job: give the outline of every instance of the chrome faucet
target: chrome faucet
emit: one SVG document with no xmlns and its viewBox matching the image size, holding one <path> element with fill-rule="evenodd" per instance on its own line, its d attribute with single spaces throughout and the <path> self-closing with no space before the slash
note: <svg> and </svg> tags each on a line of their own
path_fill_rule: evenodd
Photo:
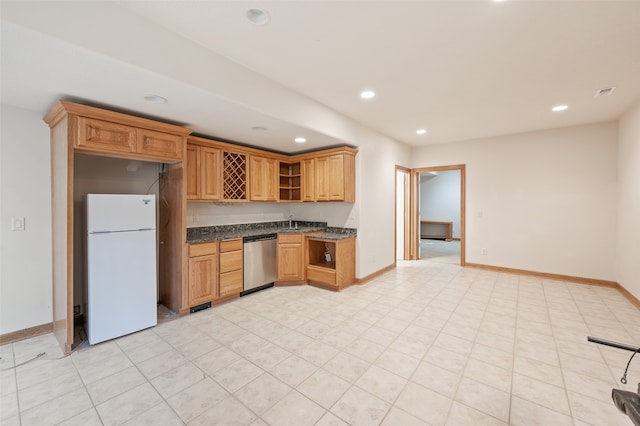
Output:
<svg viewBox="0 0 640 426">
<path fill-rule="evenodd" d="M 289 218 L 289 229 L 292 229 L 292 217 L 294 216 L 290 215 Z"/>
</svg>

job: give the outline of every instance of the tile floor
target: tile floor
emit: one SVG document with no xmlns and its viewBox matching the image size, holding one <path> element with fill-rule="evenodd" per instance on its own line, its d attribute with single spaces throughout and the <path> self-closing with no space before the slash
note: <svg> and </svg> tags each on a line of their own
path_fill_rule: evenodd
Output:
<svg viewBox="0 0 640 426">
<path fill-rule="evenodd" d="M 146 425 L 212 425 L 216 424 L 279 425 L 632 425 L 629 419 L 615 409 L 610 398 L 611 387 L 621 387 L 619 379 L 631 353 L 586 343 L 587 334 L 637 345 L 640 341 L 640 311 L 613 289 L 492 272 L 427 261 L 400 262 L 397 269 L 365 285 L 334 293 L 308 286 L 274 288 L 116 340 L 78 350 L 64 358 L 51 334 L 0 347 L 1 365 L 0 387 L 1 391 L 0 421 L 1 425 Z M 632 362 L 627 389 L 634 390 L 640 378 L 640 359 Z M 10 368 L 44 351 L 47 355 L 16 368 Z"/>
<path fill-rule="evenodd" d="M 456 240 L 448 241 L 432 239 L 420 239 L 420 259 L 428 260 L 433 262 L 457 264 L 458 266 L 460 263 L 460 240 Z"/>
</svg>

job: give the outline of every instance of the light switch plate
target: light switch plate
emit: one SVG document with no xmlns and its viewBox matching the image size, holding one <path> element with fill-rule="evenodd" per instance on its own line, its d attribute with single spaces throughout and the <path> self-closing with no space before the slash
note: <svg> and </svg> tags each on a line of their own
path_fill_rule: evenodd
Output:
<svg viewBox="0 0 640 426">
<path fill-rule="evenodd" d="M 24 231 L 25 229 L 25 219 L 24 217 L 22 218 L 12 218 L 12 224 L 11 229 L 14 231 Z"/>
</svg>

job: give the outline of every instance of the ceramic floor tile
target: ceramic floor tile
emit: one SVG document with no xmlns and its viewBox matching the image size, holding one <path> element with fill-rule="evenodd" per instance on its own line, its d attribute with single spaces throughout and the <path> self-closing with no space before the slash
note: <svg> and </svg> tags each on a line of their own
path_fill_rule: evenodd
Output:
<svg viewBox="0 0 640 426">
<path fill-rule="evenodd" d="M 218 371 L 211 376 L 214 380 L 224 387 L 228 391 L 232 393 L 239 389 L 256 378 L 265 371 L 245 359 L 240 359 L 226 368 Z"/>
<path fill-rule="evenodd" d="M 409 382 L 396 401 L 395 406 L 416 417 L 432 425 L 441 425 L 445 423 L 452 400 L 444 396 L 419 385 Z"/>
<path fill-rule="evenodd" d="M 18 389 L 23 389 L 41 383 L 59 376 L 74 373 L 76 369 L 70 357 L 67 357 L 62 359 L 53 361 L 54 360 L 44 361 L 36 360 L 26 365 L 17 367 L 15 371 Z M 126 363 L 130 363 L 123 354 L 120 354 Z"/>
<path fill-rule="evenodd" d="M 533 359 L 516 356 L 514 360 L 514 371 L 520 374 L 534 378 L 553 385 L 562 387 L 564 384 L 562 376 L 562 371 L 559 366 L 551 365 Z"/>
<path fill-rule="evenodd" d="M 345 422 L 330 412 L 326 412 L 315 425 L 316 426 L 350 426 Z"/>
<path fill-rule="evenodd" d="M 359 336 L 340 330 L 333 330 L 328 332 L 323 335 L 320 340 L 329 345 L 337 349 L 342 350 L 350 344 L 354 342 Z"/>
<path fill-rule="evenodd" d="M 314 425 L 325 413 L 324 409 L 296 391 L 291 391 L 262 416 L 262 419 L 266 421 L 269 425 L 276 426 L 299 426 Z"/>
<path fill-rule="evenodd" d="M 189 360 L 194 360 L 199 357 L 216 349 L 220 348 L 221 344 L 209 337 L 205 337 L 205 338 L 190 342 L 185 344 L 178 347 L 178 351 Z"/>
<path fill-rule="evenodd" d="M 23 426 L 35 425 L 40 426 L 47 424 L 55 424 L 71 418 L 91 408 L 92 404 L 87 392 L 83 389 L 78 389 L 32 408 L 21 413 L 21 421 Z"/>
<path fill-rule="evenodd" d="M 400 335 L 396 340 L 390 344 L 388 348 L 405 354 L 420 360 L 431 346 L 431 342 L 421 341 L 404 335 Z"/>
<path fill-rule="evenodd" d="M 461 426 L 465 425 L 484 426 L 507 426 L 506 422 L 501 421 L 496 418 L 474 409 L 458 402 L 454 401 L 453 403 L 447 419 L 446 426 Z"/>
<path fill-rule="evenodd" d="M 94 404 L 98 405 L 116 396 L 132 389 L 146 382 L 145 378 L 136 367 L 130 367 L 126 369 L 107 377 L 86 385 L 87 390 Z"/>
<path fill-rule="evenodd" d="M 430 363 L 428 362 L 422 362 L 417 368 L 410 380 L 427 388 L 450 398 L 454 397 L 461 377 L 457 374 Z"/>
<path fill-rule="evenodd" d="M 124 423 L 127 426 L 179 426 L 184 424 L 180 418 L 176 414 L 166 402 L 162 402 Z"/>
<path fill-rule="evenodd" d="M 344 352 L 348 353 L 357 357 L 367 362 L 372 363 L 385 351 L 385 347 L 376 343 L 369 341 L 365 339 L 359 338 L 344 348 Z"/>
<path fill-rule="evenodd" d="M 510 423 L 514 426 L 546 426 L 550 425 L 559 426 L 572 426 L 573 422 L 572 418 L 560 413 L 516 396 L 512 396 Z"/>
<path fill-rule="evenodd" d="M 136 364 L 142 362 L 173 349 L 169 344 L 159 337 L 155 335 L 151 335 L 150 337 L 146 338 L 146 342 L 142 344 L 129 347 L 125 345 L 126 349 L 121 347 L 132 362 Z"/>
<path fill-rule="evenodd" d="M 367 363 L 349 354 L 341 352 L 323 366 L 324 369 L 338 376 L 351 383 L 353 383 L 366 371 L 370 364 Z"/>
<path fill-rule="evenodd" d="M 514 372 L 513 381 L 513 395 L 530 401 L 546 407 L 558 412 L 570 415 L 569 405 L 566 396 L 566 390 L 562 387 L 558 387 Z"/>
<path fill-rule="evenodd" d="M 338 400 L 332 408 L 331 412 L 352 426 L 367 426 L 381 423 L 391 405 L 376 397 L 356 387 L 352 387 Z"/>
<path fill-rule="evenodd" d="M 73 372 L 56 378 L 50 379 L 37 385 L 32 386 L 28 388 L 21 389 L 18 395 L 21 410 L 23 411 L 72 391 L 83 387 L 84 386 L 77 372 Z"/>
<path fill-rule="evenodd" d="M 589 360 L 573 355 L 567 354 L 560 352 L 559 355 L 562 368 L 571 371 L 596 378 L 605 381 L 611 381 L 613 378 L 606 363 Z"/>
<path fill-rule="evenodd" d="M 389 411 L 385 418 L 381 424 L 383 426 L 429 426 L 429 424 L 422 420 L 410 414 L 405 411 L 393 406 Z"/>
<path fill-rule="evenodd" d="M 273 340 L 275 344 L 290 352 L 295 352 L 301 349 L 314 341 L 314 339 L 304 334 L 300 333 L 296 331 L 290 331 L 290 332 L 279 337 Z"/>
<path fill-rule="evenodd" d="M 630 419 L 616 408 L 613 403 L 605 403 L 595 399 L 569 391 L 568 396 L 569 401 L 574 418 L 585 422 L 592 425 L 623 426 L 630 426 Z"/>
<path fill-rule="evenodd" d="M 161 402 L 162 398 L 153 388 L 150 384 L 146 383 L 115 397 L 101 404 L 96 406 L 101 419 L 105 425 L 115 425 L 120 424 L 146 411 Z"/>
<path fill-rule="evenodd" d="M 316 403 L 325 408 L 330 408 L 344 393 L 351 385 L 346 381 L 333 374 L 321 369 L 319 369 L 296 388 L 298 391 Z"/>
<path fill-rule="evenodd" d="M 388 403 L 393 403 L 405 386 L 407 382 L 407 380 L 386 370 L 376 366 L 372 365 L 358 380 L 355 384 L 362 389 L 383 400 Z"/>
<path fill-rule="evenodd" d="M 506 392 L 510 392 L 511 388 L 512 374 L 510 371 L 495 366 L 473 358 L 470 358 L 468 363 L 464 372 L 464 376 Z"/>
<path fill-rule="evenodd" d="M 225 391 L 222 387 L 209 378 L 203 380 L 175 395 L 167 400 L 169 404 L 180 417 L 183 421 L 188 422 L 228 397 L 229 393 Z"/>
<path fill-rule="evenodd" d="M 234 393 L 235 397 L 247 407 L 260 416 L 291 391 L 289 386 L 268 373 L 265 373 L 260 376 Z"/>
<path fill-rule="evenodd" d="M 481 344 L 476 343 L 471 352 L 470 357 L 487 363 L 509 371 L 512 370 L 513 364 L 513 352 L 507 352 Z"/>
<path fill-rule="evenodd" d="M 151 380 L 151 383 L 157 391 L 161 394 L 163 398 L 167 398 L 183 390 L 204 379 L 204 372 L 191 363 L 189 363 L 169 371 L 158 376 Z"/>
<path fill-rule="evenodd" d="M 3 421 L 14 417 L 18 415 L 19 411 L 18 401 L 18 397 L 16 392 L 3 395 L 0 398 L 0 420 Z"/>
<path fill-rule="evenodd" d="M 463 355 L 467 356 L 471 351 L 473 344 L 473 342 L 450 335 L 445 333 L 441 333 L 435 340 L 434 345 L 447 350 Z"/>
<path fill-rule="evenodd" d="M 270 373 L 290 386 L 295 387 L 298 385 L 316 371 L 318 367 L 315 365 L 295 355 L 293 355 L 270 369 Z"/>
<path fill-rule="evenodd" d="M 431 363 L 454 373 L 461 374 L 465 367 L 469 357 L 437 346 L 432 346 L 423 359 Z"/>
<path fill-rule="evenodd" d="M 604 381 L 567 370 L 566 369 L 563 373 L 566 389 L 601 401 L 607 403 L 611 402 L 611 389 L 618 386 L 615 382 Z"/>
<path fill-rule="evenodd" d="M 236 399 L 232 397 L 228 397 L 193 420 L 188 424 L 195 426 L 224 425 L 247 425 L 252 423 L 256 418 L 255 414 Z"/>
<path fill-rule="evenodd" d="M 189 362 L 185 357 L 175 350 L 171 349 L 171 350 L 163 353 L 138 364 L 136 365 L 145 376 L 149 380 L 173 369 L 186 364 Z"/>
<path fill-rule="evenodd" d="M 318 366 L 322 366 L 336 355 L 339 351 L 335 348 L 321 341 L 317 340 L 300 349 L 295 351 L 296 355 Z"/>
<path fill-rule="evenodd" d="M 61 426 L 102 426 L 103 424 L 95 408 L 91 408 L 87 410 L 68 419 L 58 424 Z"/>
<path fill-rule="evenodd" d="M 218 371 L 225 368 L 241 359 L 241 356 L 225 347 L 221 347 L 197 358 L 194 362 L 197 366 L 209 375 L 213 375 Z"/>
<path fill-rule="evenodd" d="M 510 398 L 510 394 L 473 380 L 467 378 L 463 378 L 459 386 L 456 396 L 456 401 L 496 418 L 504 422 L 508 421 L 509 416 Z"/>
</svg>

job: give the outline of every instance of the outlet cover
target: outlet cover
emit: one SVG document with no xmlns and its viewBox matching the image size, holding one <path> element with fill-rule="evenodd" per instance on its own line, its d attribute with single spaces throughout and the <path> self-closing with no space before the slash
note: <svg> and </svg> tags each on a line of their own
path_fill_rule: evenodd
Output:
<svg viewBox="0 0 640 426">
<path fill-rule="evenodd" d="M 11 227 L 12 231 L 24 231 L 25 229 L 25 219 L 24 217 L 22 218 L 12 218 Z"/>
</svg>

